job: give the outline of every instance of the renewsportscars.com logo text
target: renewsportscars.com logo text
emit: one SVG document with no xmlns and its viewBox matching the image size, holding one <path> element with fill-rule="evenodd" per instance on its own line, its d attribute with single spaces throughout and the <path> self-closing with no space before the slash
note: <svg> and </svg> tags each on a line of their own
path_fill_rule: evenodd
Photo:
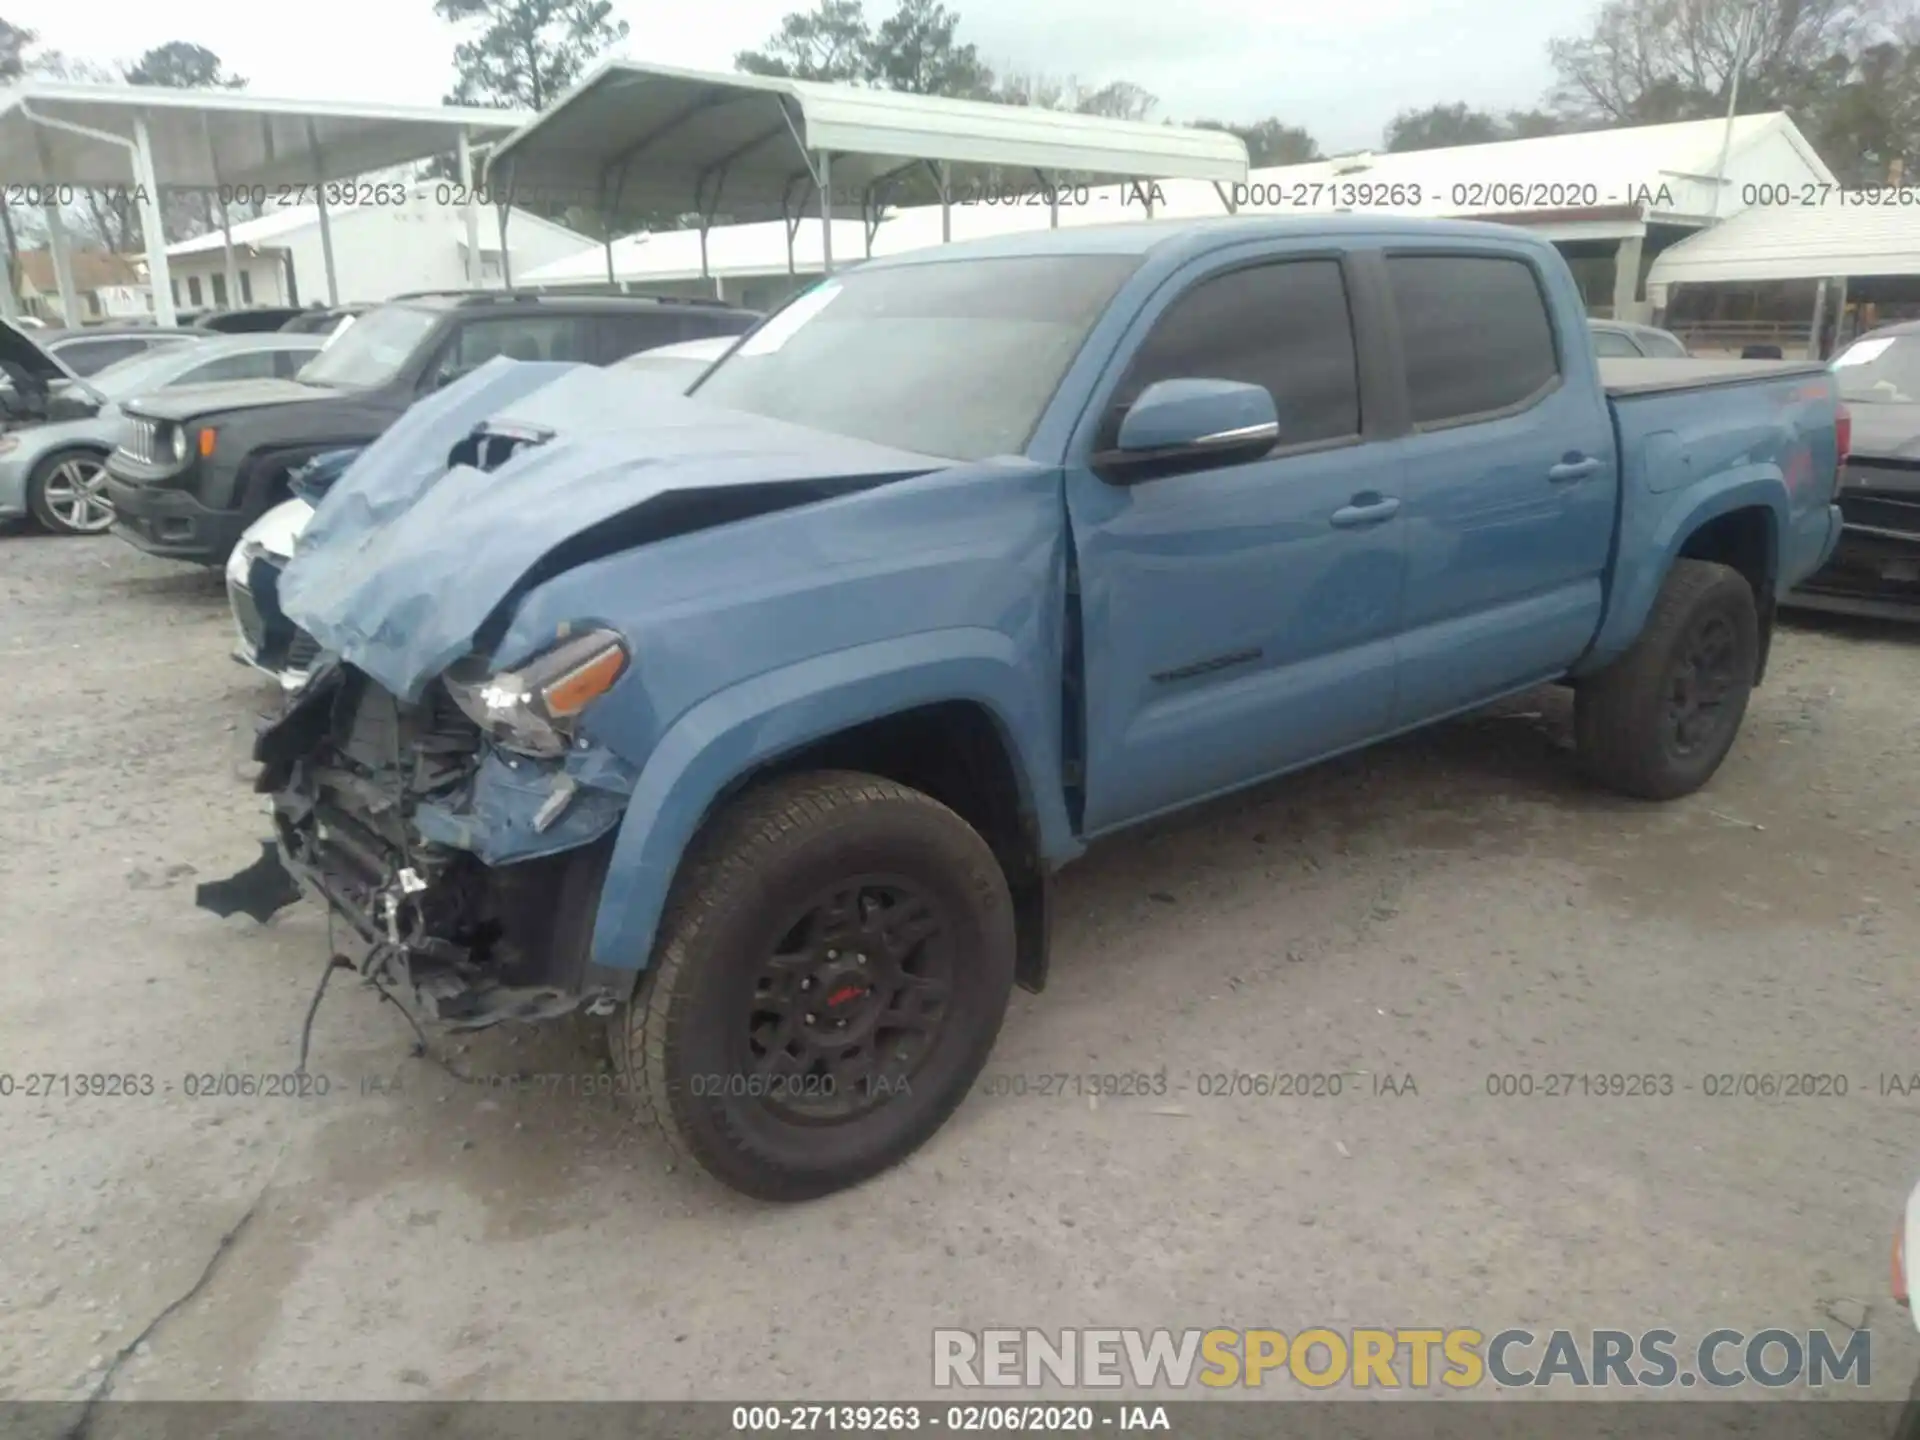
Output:
<svg viewBox="0 0 1920 1440">
<path fill-rule="evenodd" d="M 1824 1331 L 1716 1329 L 1688 1347 L 1672 1330 L 1502 1331 L 1490 1335 L 1470 1328 L 1311 1328 L 1289 1334 L 1278 1330 L 999 1329 L 934 1331 L 933 1384 L 939 1388 L 1132 1388 L 1136 1390 L 1295 1385 L 1318 1391 L 1341 1385 L 1357 1389 L 1592 1388 L 1816 1388 L 1846 1383 L 1865 1388 L 1871 1382 L 1871 1333 L 1849 1330 L 1838 1342 Z"/>
</svg>

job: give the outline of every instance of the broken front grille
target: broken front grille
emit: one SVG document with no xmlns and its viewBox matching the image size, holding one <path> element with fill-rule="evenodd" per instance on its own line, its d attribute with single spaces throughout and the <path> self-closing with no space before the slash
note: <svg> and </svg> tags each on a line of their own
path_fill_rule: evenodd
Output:
<svg viewBox="0 0 1920 1440">
<path fill-rule="evenodd" d="M 265 624 L 250 590 L 238 585 L 230 585 L 229 590 L 230 605 L 243 642 L 249 651 L 258 656 L 264 645 L 265 637 Z"/>
<path fill-rule="evenodd" d="M 310 669 L 318 658 L 320 648 L 317 641 L 305 631 L 296 629 L 289 644 L 286 659 L 286 669 L 295 672 L 304 672 Z"/>
</svg>

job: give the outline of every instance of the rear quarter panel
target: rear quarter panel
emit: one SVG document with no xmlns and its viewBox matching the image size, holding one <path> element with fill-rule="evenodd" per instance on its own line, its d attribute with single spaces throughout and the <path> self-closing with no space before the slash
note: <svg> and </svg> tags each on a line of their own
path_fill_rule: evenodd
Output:
<svg viewBox="0 0 1920 1440">
<path fill-rule="evenodd" d="M 1715 519 L 1739 509 L 1758 508 L 1768 516 L 1773 555 L 1768 587 L 1776 600 L 1818 567 L 1831 547 L 1836 522 L 1831 508 L 1837 474 L 1837 394 L 1831 375 L 1801 370 L 1779 376 L 1682 389 L 1609 394 L 1623 478 L 1608 607 L 1599 635 L 1575 674 L 1591 673 L 1618 657 L 1637 639 L 1668 572 L 1691 536 Z"/>
</svg>

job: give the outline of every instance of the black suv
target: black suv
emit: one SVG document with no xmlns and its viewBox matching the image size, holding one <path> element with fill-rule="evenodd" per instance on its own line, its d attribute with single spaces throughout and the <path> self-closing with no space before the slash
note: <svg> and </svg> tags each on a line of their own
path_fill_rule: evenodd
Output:
<svg viewBox="0 0 1920 1440">
<path fill-rule="evenodd" d="M 213 566 L 223 565 L 244 529 L 287 494 L 287 474 L 320 452 L 370 443 L 414 402 L 496 357 L 605 365 L 657 346 L 747 331 L 761 316 L 715 302 L 620 296 L 561 296 L 495 291 L 406 295 L 357 317 L 294 377 L 189 387 L 144 397 L 123 407 L 129 422 L 107 464 L 106 487 L 116 511 L 115 533 L 154 555 Z"/>
</svg>

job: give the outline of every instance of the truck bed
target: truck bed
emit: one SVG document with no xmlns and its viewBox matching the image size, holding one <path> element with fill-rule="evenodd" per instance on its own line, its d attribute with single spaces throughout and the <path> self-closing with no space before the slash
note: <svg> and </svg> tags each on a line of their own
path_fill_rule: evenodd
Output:
<svg viewBox="0 0 1920 1440">
<path fill-rule="evenodd" d="M 1731 385 L 1752 381 L 1823 373 L 1827 368 L 1822 362 L 1804 361 L 1679 358 L 1602 358 L 1598 361 L 1601 379 L 1607 394 L 1617 396 L 1670 392 Z"/>
</svg>

